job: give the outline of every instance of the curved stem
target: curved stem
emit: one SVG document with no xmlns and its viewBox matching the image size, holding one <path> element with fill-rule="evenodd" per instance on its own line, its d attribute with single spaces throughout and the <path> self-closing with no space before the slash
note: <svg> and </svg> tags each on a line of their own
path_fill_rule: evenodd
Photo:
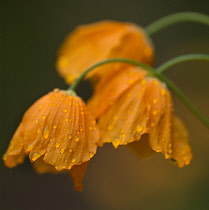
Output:
<svg viewBox="0 0 209 210">
<path fill-rule="evenodd" d="M 197 60 L 202 61 L 209 61 L 209 54 L 188 54 L 190 55 L 185 55 L 179 56 L 168 61 L 159 66 L 156 70 L 156 72 L 161 73 L 162 73 L 167 70 L 173 66 L 175 66 L 177 64 L 189 61 L 193 61 Z"/>
<path fill-rule="evenodd" d="M 113 59 L 108 59 L 97 63 L 89 68 L 80 75 L 80 77 L 76 79 L 70 87 L 69 90 L 75 90 L 76 88 L 83 79 L 85 78 L 86 74 L 87 74 L 94 69 L 100 66 L 105 64 L 118 62 L 127 63 L 137 66 L 141 67 L 145 70 L 149 72 L 149 75 L 153 75 L 154 73 L 154 69 L 147 65 L 143 64 L 143 63 L 128 59 L 122 58 L 111 58 Z"/>
<path fill-rule="evenodd" d="M 120 62 L 127 63 L 141 67 L 145 70 L 148 71 L 149 75 L 157 77 L 159 79 L 167 85 L 177 96 L 191 111 L 209 130 L 209 121 L 195 105 L 178 89 L 172 81 L 171 81 L 160 72 L 159 71 L 156 71 L 151 67 L 139 62 L 128 59 L 119 58 L 115 58 L 113 59 L 109 59 L 98 63 L 94 65 L 88 69 L 84 72 L 82 74 L 70 87 L 69 90 L 75 90 L 75 89 L 81 81 L 86 75 L 88 73 L 92 70 L 102 65 L 115 62 Z M 176 64 L 178 63 L 176 62 L 172 62 Z M 166 65 L 169 67 L 172 65 Z"/>
<path fill-rule="evenodd" d="M 145 29 L 149 35 L 152 35 L 162 29 L 174 24 L 184 22 L 196 22 L 209 26 L 209 16 L 200 13 L 192 12 L 183 12 L 179 13 L 173 14 L 160 18 L 159 20 L 155 21 L 146 27 L 145 28 Z"/>
<path fill-rule="evenodd" d="M 163 75 L 160 73 L 156 73 L 156 76 L 168 86 L 176 95 L 190 110 L 209 130 L 209 119 L 207 119 L 203 113 L 186 97 L 175 85 L 175 84 Z"/>
</svg>

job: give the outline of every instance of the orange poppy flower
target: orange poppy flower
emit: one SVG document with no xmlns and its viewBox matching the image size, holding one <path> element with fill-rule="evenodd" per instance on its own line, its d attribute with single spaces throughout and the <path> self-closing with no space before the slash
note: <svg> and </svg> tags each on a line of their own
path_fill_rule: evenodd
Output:
<svg viewBox="0 0 209 210">
<path fill-rule="evenodd" d="M 63 91 L 57 89 L 42 97 L 29 108 L 24 115 L 22 121 L 17 129 L 3 158 L 6 166 L 11 168 L 23 162 L 26 155 L 29 155 L 30 161 L 34 163 L 35 170 L 40 173 L 47 172 L 51 172 L 71 170 L 72 177 L 76 179 L 74 184 L 77 185 L 77 189 L 81 188 L 81 180 L 86 168 L 84 164 L 92 158 L 96 152 L 98 140 L 99 140 L 99 132 L 95 122 L 88 111 L 82 99 L 74 95 L 69 95 L 67 91 Z"/>
<path fill-rule="evenodd" d="M 70 84 L 84 71 L 96 63 L 109 58 L 127 58 L 142 62 L 146 64 L 152 64 L 153 60 L 153 49 L 151 44 L 147 37 L 142 29 L 135 25 L 131 23 L 125 23 L 113 21 L 103 21 L 95 23 L 86 25 L 78 27 L 75 31 L 68 36 L 63 44 L 60 49 L 58 55 L 57 64 L 57 68 L 61 76 L 64 77 L 67 83 Z M 113 74 L 124 67 L 130 65 L 123 63 L 111 63 L 97 68 L 89 73 L 87 77 L 96 79 L 100 78 L 105 74 L 111 73 Z"/>
<path fill-rule="evenodd" d="M 129 144 L 143 156 L 147 156 L 147 154 L 152 154 L 152 150 L 156 152 L 162 152 L 166 159 L 170 159 L 175 160 L 179 167 L 189 164 L 191 160 L 191 150 L 188 143 L 188 137 L 187 132 L 181 121 L 173 117 L 173 107 L 170 93 L 160 81 L 154 78 L 145 77 L 125 91 L 107 110 L 104 114 L 99 117 L 98 124 L 102 138 L 100 143 L 101 145 L 106 142 L 112 142 L 112 143 L 116 149 L 120 145 L 125 145 Z"/>
</svg>

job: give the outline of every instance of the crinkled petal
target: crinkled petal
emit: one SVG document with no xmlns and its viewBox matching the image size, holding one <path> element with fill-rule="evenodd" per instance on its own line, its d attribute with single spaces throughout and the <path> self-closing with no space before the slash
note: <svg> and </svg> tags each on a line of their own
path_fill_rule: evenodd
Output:
<svg viewBox="0 0 209 210">
<path fill-rule="evenodd" d="M 96 86 L 94 93 L 87 105 L 90 111 L 94 116 L 95 120 L 96 119 L 101 115 L 119 98 L 121 94 L 128 89 L 137 82 L 144 78 L 147 73 L 139 68 L 129 67 L 126 68 L 116 74 L 112 76 L 107 76 L 102 78 Z"/>
<path fill-rule="evenodd" d="M 25 114 L 19 127 L 16 132 L 4 157 L 5 164 L 9 167 L 13 167 L 22 162 L 26 153 L 29 153 L 29 159 L 33 162 L 42 156 L 43 160 L 47 163 L 53 165 L 57 170 L 70 169 L 73 165 L 77 165 L 87 161 L 96 153 L 97 144 L 99 139 L 99 132 L 95 122 L 88 111 L 83 101 L 78 97 L 69 95 L 61 91 L 56 91 L 48 94 L 41 98 L 33 105 L 29 109 Z"/>
<path fill-rule="evenodd" d="M 147 124 L 148 120 L 149 112 L 150 108 L 144 103 L 144 99 L 146 88 L 146 83 L 149 83 L 149 81 L 143 80 L 139 83 L 137 83 L 132 87 L 122 94 L 119 98 L 99 119 L 98 124 L 101 134 L 102 139 L 101 140 L 101 144 L 107 142 L 112 142 L 116 149 L 119 145 L 126 145 L 126 144 L 140 139 L 141 135 L 148 132 Z"/>
<path fill-rule="evenodd" d="M 67 37 L 60 50 L 58 56 L 57 64 L 57 68 L 61 76 L 65 78 L 66 82 L 70 84 L 84 71 L 91 66 L 99 62 L 109 58 L 113 58 L 117 57 L 126 58 L 137 60 L 147 64 L 151 64 L 153 60 L 153 50 L 149 40 L 147 38 L 142 29 L 133 24 L 129 23 L 124 23 L 113 21 L 102 21 L 99 22 L 78 27 L 76 30 Z M 110 63 L 97 68 L 90 72 L 87 76 L 89 78 L 100 78 L 109 72 L 113 72 L 117 71 L 128 64 L 122 63 Z"/>
</svg>

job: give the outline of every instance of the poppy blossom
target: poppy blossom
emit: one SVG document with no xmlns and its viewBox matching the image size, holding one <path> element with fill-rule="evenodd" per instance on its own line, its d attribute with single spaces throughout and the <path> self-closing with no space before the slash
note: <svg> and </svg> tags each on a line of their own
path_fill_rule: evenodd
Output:
<svg viewBox="0 0 209 210">
<path fill-rule="evenodd" d="M 182 122 L 173 116 L 173 106 L 171 96 L 165 85 L 155 78 L 148 77 L 144 77 L 129 88 L 124 92 L 118 98 L 98 119 L 98 124 L 101 135 L 100 145 L 107 142 L 111 142 L 116 149 L 120 145 L 126 145 L 128 144 L 143 156 L 147 156 L 146 153 L 150 154 L 154 153 L 150 150 L 163 153 L 165 158 L 175 161 L 179 167 L 189 164 L 192 156 L 190 147 L 188 143 L 188 137 L 187 132 Z"/>
<path fill-rule="evenodd" d="M 6 152 L 3 157 L 5 165 L 11 168 L 23 162 L 26 155 L 28 155 L 36 170 L 40 173 L 49 172 L 53 172 L 70 170 L 73 177 L 79 179 L 74 181 L 81 184 L 81 180 L 80 178 L 85 171 L 86 167 L 84 163 L 90 160 L 96 152 L 98 140 L 99 140 L 99 132 L 95 120 L 93 120 L 82 99 L 69 92 L 56 89 L 54 91 L 47 94 L 34 103 L 25 113 L 21 122 L 14 135 Z M 79 170 L 81 174 L 79 176 Z"/>
<path fill-rule="evenodd" d="M 68 84 L 71 84 L 80 74 L 93 65 L 98 62 L 111 58 L 126 58 L 131 59 L 142 62 L 146 64 L 151 65 L 153 61 L 153 49 L 152 45 L 150 41 L 143 30 L 135 24 L 129 23 L 125 23 L 114 21 L 103 21 L 85 25 L 79 27 L 68 36 L 62 45 L 58 53 L 57 64 L 57 68 L 59 73 L 65 79 Z M 87 76 L 88 78 L 93 79 L 97 81 L 104 75 L 109 74 L 114 74 L 118 71 L 129 65 L 124 63 L 111 63 L 97 68 L 90 72 Z"/>
</svg>

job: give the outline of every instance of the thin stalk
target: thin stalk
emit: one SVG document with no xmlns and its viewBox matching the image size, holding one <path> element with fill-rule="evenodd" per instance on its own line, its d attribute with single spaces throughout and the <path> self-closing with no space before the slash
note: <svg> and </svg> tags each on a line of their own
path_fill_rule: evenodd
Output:
<svg viewBox="0 0 209 210">
<path fill-rule="evenodd" d="M 108 59 L 97 63 L 89 68 L 81 74 L 79 78 L 76 79 L 69 88 L 69 90 L 75 90 L 79 84 L 85 77 L 89 72 L 98 67 L 105 64 L 118 62 L 127 63 L 137 66 L 141 67 L 145 70 L 149 72 L 150 75 L 153 75 L 154 73 L 154 69 L 149 66 L 139 62 L 133 60 L 122 58 L 111 58 L 113 59 Z"/>
<path fill-rule="evenodd" d="M 156 76 L 168 86 L 176 95 L 190 110 L 209 130 L 209 119 L 207 119 L 203 113 L 186 97 L 178 88 L 175 84 L 163 75 L 160 73 L 156 73 Z"/>
<path fill-rule="evenodd" d="M 173 14 L 163 17 L 156 21 L 145 27 L 147 34 L 152 35 L 161 30 L 163 30 L 162 29 L 174 24 L 184 22 L 195 22 L 203 24 L 209 26 L 209 16 L 200 13 L 194 12 L 182 12 L 174 14 Z"/>
<path fill-rule="evenodd" d="M 188 54 L 190 55 L 185 55 L 179 56 L 168 61 L 159 66 L 156 70 L 156 72 L 161 73 L 165 72 L 167 70 L 173 66 L 177 65 L 178 64 L 190 61 L 209 61 L 209 55 L 207 54 Z"/>
</svg>

